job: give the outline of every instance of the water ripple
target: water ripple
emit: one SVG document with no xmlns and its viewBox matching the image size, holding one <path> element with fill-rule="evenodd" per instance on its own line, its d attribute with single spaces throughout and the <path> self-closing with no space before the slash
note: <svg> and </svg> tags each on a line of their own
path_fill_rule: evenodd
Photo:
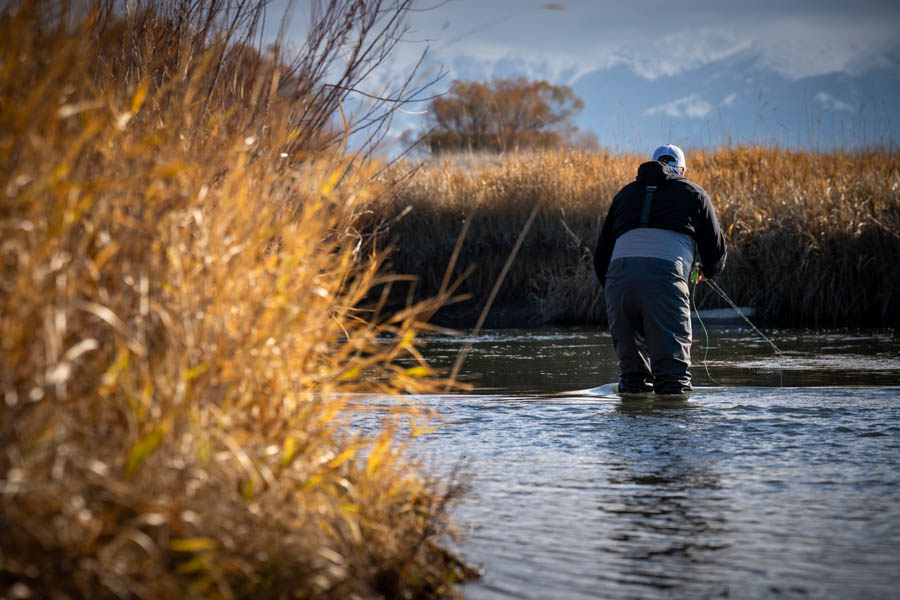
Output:
<svg viewBox="0 0 900 600">
<path fill-rule="evenodd" d="M 778 340 L 779 346 L 806 345 L 803 358 L 790 361 L 783 378 L 805 377 L 795 387 L 771 387 L 771 373 L 754 371 L 766 357 L 750 356 L 719 375 L 728 381 L 728 387 L 698 387 L 691 400 L 626 400 L 584 392 L 615 375 L 614 356 L 596 357 L 597 343 L 608 345 L 609 339 L 582 329 L 568 338 L 562 330 L 541 335 L 492 333 L 489 344 L 504 344 L 495 358 L 472 365 L 499 394 L 423 398 L 447 417 L 441 430 L 418 441 L 417 451 L 432 464 L 455 465 L 463 452 L 470 461 L 472 493 L 452 515 L 467 535 L 458 551 L 485 570 L 484 579 L 461 589 L 472 600 L 690 597 L 789 598 L 892 597 L 900 583 L 900 429 L 900 353 L 894 336 L 823 336 L 824 356 L 808 349 L 809 333 Z M 765 348 L 732 340 L 712 340 L 729 351 L 764 352 Z M 873 356 L 859 358 L 867 345 L 889 353 L 887 362 Z M 558 360 L 553 359 L 552 343 L 567 347 Z M 873 381 L 884 387 L 850 387 L 854 385 Z M 570 378 L 562 387 L 551 373 Z M 552 390 L 581 389 L 577 393 L 553 394 Z M 581 359 L 574 355 L 580 346 L 588 350 Z"/>
</svg>

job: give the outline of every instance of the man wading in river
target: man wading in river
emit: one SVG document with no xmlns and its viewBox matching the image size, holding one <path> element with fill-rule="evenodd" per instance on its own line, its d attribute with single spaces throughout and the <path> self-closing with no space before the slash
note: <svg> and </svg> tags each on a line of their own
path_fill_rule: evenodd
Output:
<svg viewBox="0 0 900 600">
<path fill-rule="evenodd" d="M 703 189 L 683 177 L 686 167 L 683 151 L 675 145 L 664 145 L 655 150 L 651 161 L 640 165 L 635 181 L 623 187 L 614 198 L 601 231 L 594 259 L 596 274 L 604 287 L 609 326 L 621 371 L 618 389 L 620 393 L 654 392 L 664 394 L 683 394 L 691 391 L 690 358 L 691 334 L 689 280 L 697 249 L 700 261 L 700 278 L 716 276 L 723 268 L 726 257 L 725 241 L 709 198 Z"/>
</svg>

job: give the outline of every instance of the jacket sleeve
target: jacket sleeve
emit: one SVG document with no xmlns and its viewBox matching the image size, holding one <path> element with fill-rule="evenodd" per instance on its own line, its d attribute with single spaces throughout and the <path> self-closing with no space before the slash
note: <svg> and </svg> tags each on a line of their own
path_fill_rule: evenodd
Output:
<svg viewBox="0 0 900 600">
<path fill-rule="evenodd" d="M 718 223 L 716 215 L 708 195 L 703 192 L 701 206 L 697 239 L 701 262 L 701 273 L 708 278 L 712 278 L 716 276 L 723 270 L 727 256 L 727 251 L 725 239 Z"/>
<path fill-rule="evenodd" d="M 606 275 L 613 250 L 615 242 L 613 231 L 613 204 L 611 203 L 610 208 L 599 235 L 597 248 L 594 254 L 594 268 L 601 285 L 605 288 L 606 279 Z"/>
</svg>

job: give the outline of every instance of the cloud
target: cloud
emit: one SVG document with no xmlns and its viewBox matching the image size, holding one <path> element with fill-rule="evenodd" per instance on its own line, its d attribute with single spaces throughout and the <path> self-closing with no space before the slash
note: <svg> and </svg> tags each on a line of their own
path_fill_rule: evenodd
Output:
<svg viewBox="0 0 900 600">
<path fill-rule="evenodd" d="M 430 65 L 443 65 L 451 79 L 488 79 L 498 75 L 520 75 L 533 79 L 546 79 L 555 84 L 573 85 L 589 74 L 623 67 L 648 81 L 677 77 L 711 64 L 732 59 L 744 59 L 791 80 L 835 73 L 858 74 L 875 67 L 900 71 L 900 38 L 896 34 L 896 25 L 900 20 L 900 3 L 877 0 L 857 0 L 852 6 L 844 1 L 800 0 L 794 3 L 772 0 L 736 4 L 717 0 L 693 0 L 680 9 L 662 9 L 652 0 L 637 0 L 614 4 L 592 0 L 568 0 L 562 3 L 539 4 L 517 0 L 454 0 L 410 13 L 408 34 L 385 67 L 372 74 L 371 85 L 385 87 L 407 75 L 427 46 Z M 305 31 L 305 11 L 298 9 L 288 36 L 299 44 Z M 280 15 L 288 0 L 273 0 L 271 15 Z M 267 30 L 278 31 L 275 19 Z"/>
<path fill-rule="evenodd" d="M 627 31 L 610 31 L 594 34 L 567 31 L 564 27 L 554 33 L 553 23 L 544 23 L 544 30 L 532 32 L 525 26 L 512 36 L 502 31 L 494 36 L 464 37 L 450 44 L 438 45 L 430 50 L 430 58 L 447 66 L 451 77 L 474 78 L 491 76 L 500 63 L 530 78 L 572 85 L 586 75 L 620 66 L 624 66 L 641 77 L 651 81 L 664 77 L 671 77 L 752 49 L 752 44 L 727 28 L 712 28 L 660 34 L 651 44 L 647 44 L 644 37 Z"/>
<path fill-rule="evenodd" d="M 758 49 L 758 65 L 792 80 L 835 73 L 858 75 L 873 67 L 889 68 L 895 66 L 888 56 L 899 47 L 896 33 L 896 19 L 875 14 L 864 14 L 852 18 L 838 19 L 815 15 L 810 15 L 773 19 L 765 29 L 753 32 L 756 37 L 755 45 Z"/>
<path fill-rule="evenodd" d="M 896 27 L 900 13 L 900 4 L 866 2 L 853 10 L 838 2 L 826 3 L 810 0 L 789 6 L 775 0 L 736 5 L 715 0 L 697 0 L 684 10 L 666 11 L 662 16 L 651 2 L 635 0 L 612 11 L 608 3 L 584 0 L 565 1 L 566 11 L 551 10 L 517 0 L 457 0 L 433 10 L 413 14 L 413 34 L 430 43 L 432 58 L 448 66 L 451 76 L 470 78 L 493 73 L 498 61 L 524 75 L 572 85 L 587 74 L 623 66 L 647 80 L 678 76 L 709 64 L 740 56 L 756 61 L 756 65 L 793 80 L 833 73 L 857 74 L 874 66 L 897 67 L 891 53 L 900 48 Z M 456 71 L 458 64 L 478 67 L 473 71 Z"/>
<path fill-rule="evenodd" d="M 674 118 L 705 118 L 710 112 L 712 107 L 709 102 L 705 101 L 697 94 L 691 94 L 691 95 L 647 109 L 642 113 L 646 116 L 664 115 Z"/>
<path fill-rule="evenodd" d="M 852 105 L 837 98 L 826 92 L 821 91 L 815 95 L 814 99 L 821 104 L 824 110 L 829 111 L 852 111 L 853 109 Z"/>
<path fill-rule="evenodd" d="M 728 58 L 752 49 L 752 42 L 743 38 L 731 28 L 692 28 L 691 30 L 665 35 L 648 45 L 630 41 L 617 48 L 617 52 L 621 57 L 621 62 L 627 65 L 637 74 L 651 81 L 659 78 L 676 76 L 704 65 Z"/>
<path fill-rule="evenodd" d="M 731 93 L 718 105 L 721 107 L 728 107 L 733 106 L 736 102 L 738 95 L 737 93 Z"/>
</svg>

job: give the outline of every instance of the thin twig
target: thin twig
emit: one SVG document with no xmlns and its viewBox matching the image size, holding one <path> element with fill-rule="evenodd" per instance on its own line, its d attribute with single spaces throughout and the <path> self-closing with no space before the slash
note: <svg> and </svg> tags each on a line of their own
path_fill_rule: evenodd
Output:
<svg viewBox="0 0 900 600">
<path fill-rule="evenodd" d="M 452 388 L 461 367 L 469 353 L 474 339 L 478 336 L 492 305 L 507 274 L 539 210 L 539 206 L 535 205 L 516 241 L 512 250 L 505 263 L 474 328 L 470 338 L 461 350 L 452 368 L 448 384 L 445 390 L 446 393 Z"/>
</svg>

